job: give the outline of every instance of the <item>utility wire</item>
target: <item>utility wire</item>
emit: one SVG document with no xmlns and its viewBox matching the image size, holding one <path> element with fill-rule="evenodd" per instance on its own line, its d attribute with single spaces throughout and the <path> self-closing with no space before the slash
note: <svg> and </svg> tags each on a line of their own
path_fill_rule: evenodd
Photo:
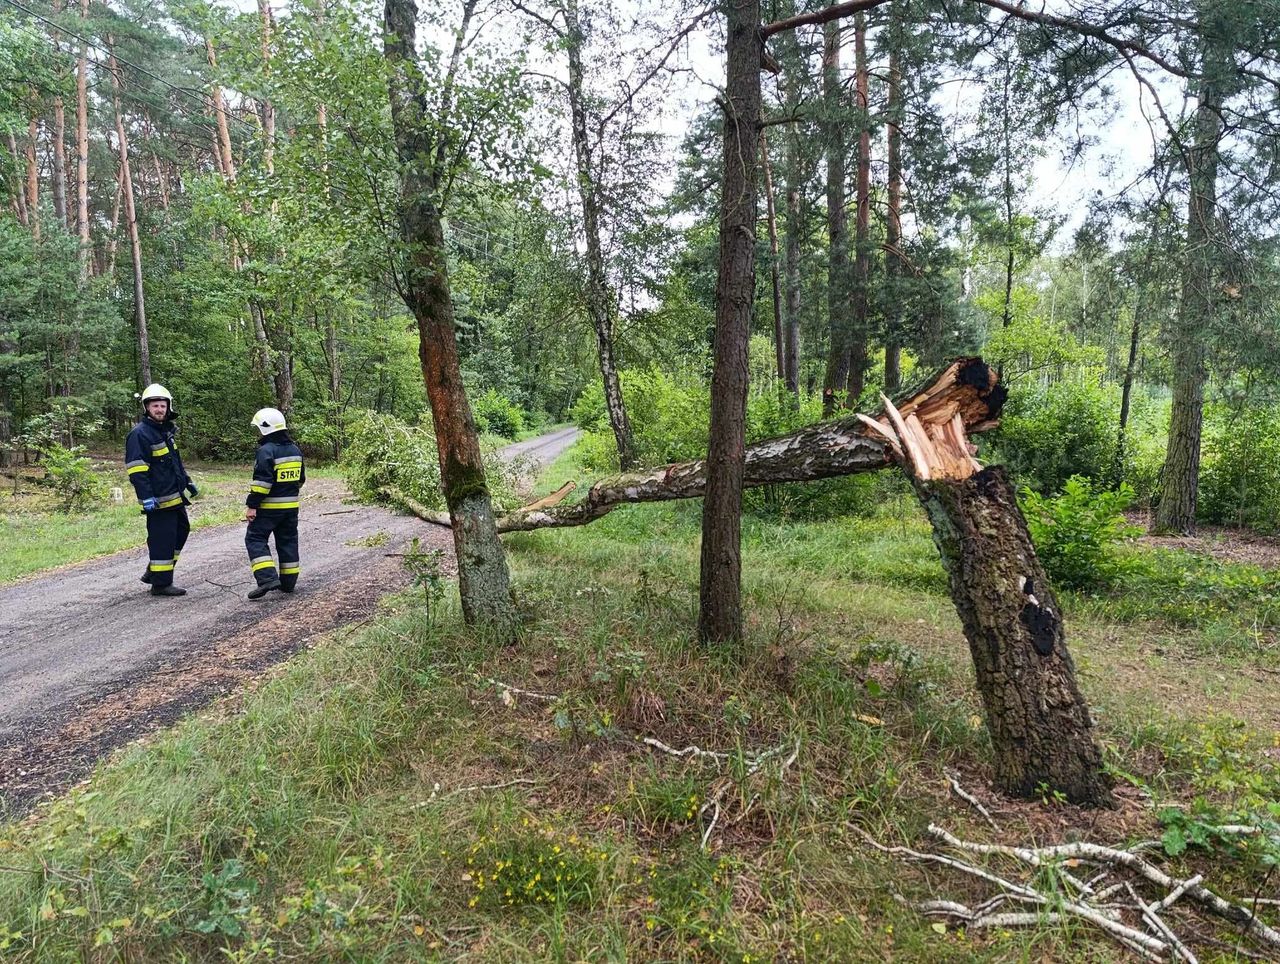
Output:
<svg viewBox="0 0 1280 964">
<path fill-rule="evenodd" d="M 3 2 L 64 35 L 79 41 L 96 50 L 114 56 L 118 64 L 128 67 L 157 81 L 174 92 L 203 100 L 208 95 L 197 89 L 175 85 L 149 70 L 127 60 L 105 46 L 31 10 L 15 0 L 3 0 Z M 248 133 L 253 133 L 257 130 L 245 121 L 228 112 L 227 117 L 241 125 Z M 110 70 L 110 65 L 86 56 L 87 61 L 102 69 Z M 195 115 L 177 108 L 190 118 Z M 204 118 L 203 111 L 200 116 Z"/>
</svg>

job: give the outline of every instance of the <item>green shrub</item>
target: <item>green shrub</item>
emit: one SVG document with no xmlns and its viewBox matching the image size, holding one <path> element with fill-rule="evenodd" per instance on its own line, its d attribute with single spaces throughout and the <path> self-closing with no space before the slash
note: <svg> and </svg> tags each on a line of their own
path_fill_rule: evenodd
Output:
<svg viewBox="0 0 1280 964">
<path fill-rule="evenodd" d="M 1107 479 L 1111 473 L 1118 421 L 1118 393 L 1112 388 L 1103 388 L 1091 381 L 1061 381 L 1047 386 L 1014 386 L 1004 409 L 1000 428 L 993 435 L 998 460 L 1008 465 L 1020 483 L 1042 493 L 1059 491 L 1073 475 L 1094 480 Z"/>
<path fill-rule="evenodd" d="M 640 464 L 648 466 L 699 458 L 705 455 L 709 422 L 710 402 L 708 389 L 693 377 L 649 369 L 622 371 L 620 377 L 623 395 L 633 432 L 633 440 Z M 606 410 L 602 385 L 598 379 L 591 382 L 572 409 L 573 420 L 589 435 L 599 436 L 583 448 L 584 465 L 594 471 L 610 472 L 618 469 L 616 448 Z"/>
<path fill-rule="evenodd" d="M 47 473 L 47 478 L 57 494 L 59 509 L 64 512 L 86 512 L 104 497 L 105 483 L 101 476 L 93 470 L 93 462 L 83 455 L 84 446 L 65 447 L 54 442 L 39 448 L 40 459 Z"/>
<path fill-rule="evenodd" d="M 55 399 L 51 410 L 27 420 L 23 435 L 14 440 L 35 452 L 46 473 L 44 481 L 56 494 L 58 510 L 65 512 L 84 512 L 105 496 L 105 482 L 93 467 L 93 462 L 84 456 L 85 446 L 74 444 L 74 439 L 88 437 L 100 429 L 102 422 L 90 416 L 88 408 L 74 399 Z"/>
<path fill-rule="evenodd" d="M 347 448 L 343 454 L 341 465 L 352 492 L 363 501 L 385 503 L 398 501 L 383 490 L 392 489 L 429 509 L 442 509 L 446 507 L 434 434 L 424 428 L 409 425 L 392 416 L 368 412 L 352 424 Z M 496 453 L 486 453 L 485 464 L 486 480 L 495 505 L 498 509 L 514 507 L 517 503 L 514 472 Z"/>
<path fill-rule="evenodd" d="M 525 414 L 521 408 L 505 396 L 491 388 L 472 400 L 472 408 L 478 430 L 500 436 L 507 439 L 515 439 L 525 427 Z"/>
<path fill-rule="evenodd" d="M 1217 406 L 1210 409 L 1204 444 L 1202 470 L 1200 478 L 1200 513 L 1205 520 L 1214 523 L 1243 526 L 1270 532 L 1280 529 L 1280 412 L 1272 408 L 1248 408 L 1241 412 Z"/>
<path fill-rule="evenodd" d="M 1136 534 L 1138 530 L 1126 524 L 1122 511 L 1133 501 L 1133 490 L 1125 484 L 1118 490 L 1095 488 L 1085 477 L 1073 476 L 1067 482 L 1060 497 L 1045 497 L 1024 486 L 1022 494 L 1028 525 L 1034 544 L 1047 573 L 1055 585 L 1073 589 L 1092 588 L 1108 582 L 1118 574 L 1122 564 L 1115 551 L 1118 543 Z"/>
</svg>

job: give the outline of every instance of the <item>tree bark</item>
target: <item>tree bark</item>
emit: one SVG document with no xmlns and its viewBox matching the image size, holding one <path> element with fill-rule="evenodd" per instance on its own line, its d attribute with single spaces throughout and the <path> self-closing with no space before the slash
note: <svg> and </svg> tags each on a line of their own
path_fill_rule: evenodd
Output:
<svg viewBox="0 0 1280 964">
<path fill-rule="evenodd" d="M 226 108 L 222 90 L 215 80 L 212 84 L 211 97 L 217 122 L 218 139 L 221 146 L 221 172 L 228 181 L 235 182 L 237 175 L 230 139 Z M 205 38 L 207 60 L 212 71 L 216 74 L 217 66 L 216 54 L 211 39 Z"/>
<path fill-rule="evenodd" d="M 799 375 L 801 288 L 800 277 L 801 243 L 804 233 L 802 202 L 802 190 L 806 179 L 798 132 L 794 122 L 787 125 L 784 180 L 786 195 L 786 238 L 784 258 L 784 298 L 785 378 L 788 391 L 798 397 L 800 389 Z M 779 40 L 780 59 L 783 73 L 784 109 L 788 116 L 795 117 L 800 107 L 802 55 L 793 31 L 787 31 Z"/>
<path fill-rule="evenodd" d="M 1194 122 L 1194 139 L 1187 156 L 1190 189 L 1181 297 L 1172 347 L 1173 397 L 1170 426 L 1159 501 L 1154 522 L 1155 532 L 1191 535 L 1196 521 L 1206 365 L 1206 332 L 1213 326 L 1216 302 L 1214 246 L 1219 148 L 1223 127 L 1221 82 L 1230 62 L 1219 41 L 1205 38 L 1204 75 L 1200 80 Z"/>
<path fill-rule="evenodd" d="M 39 212 L 39 187 L 37 153 L 37 146 L 39 127 L 38 119 L 34 116 L 29 120 L 28 131 L 28 138 L 25 150 L 26 164 L 26 206 L 28 214 L 27 224 L 35 241 L 39 241 L 41 228 Z"/>
<path fill-rule="evenodd" d="M 755 230 L 757 222 L 757 158 L 761 107 L 760 66 L 764 46 L 759 32 L 760 0 L 727 0 L 726 92 L 724 100 L 723 171 L 719 236 L 720 241 L 706 492 L 704 499 L 700 569 L 699 638 L 704 642 L 736 643 L 742 639 L 741 577 L 741 514 L 745 448 L 745 420 L 749 373 L 748 350 L 755 281 Z"/>
<path fill-rule="evenodd" d="M 993 748 L 996 785 L 1011 795 L 1032 799 L 1048 790 L 1063 793 L 1071 803 L 1083 806 L 1114 806 L 1088 706 L 1076 683 L 1074 665 L 1067 647 L 1061 611 L 1035 552 L 1011 484 L 1003 468 L 996 465 L 965 478 L 913 479 L 918 497 L 927 512 L 969 646 Z"/>
<path fill-rule="evenodd" d="M 25 227 L 29 227 L 29 222 L 26 201 L 26 186 L 21 173 L 23 161 L 23 155 L 18 147 L 15 135 L 11 130 L 7 135 L 8 145 L 14 164 L 14 188 L 12 192 L 12 201 L 15 214 L 20 224 Z"/>
<path fill-rule="evenodd" d="M 77 158 L 77 230 L 79 241 L 80 270 L 82 279 L 88 279 L 92 262 L 93 249 L 91 244 L 88 199 L 88 170 L 87 43 L 81 40 L 77 60 L 76 140 Z M 82 36 L 87 34 L 89 0 L 80 0 L 80 31 Z"/>
<path fill-rule="evenodd" d="M 121 102 L 119 69 L 114 54 L 114 44 L 112 36 L 108 35 L 107 44 L 112 85 L 116 132 L 118 141 L 120 171 L 123 190 L 125 218 L 130 241 L 133 273 L 139 376 L 142 388 L 152 382 L 148 330 L 146 318 L 143 279 L 142 257 L 128 147 Z"/>
<path fill-rule="evenodd" d="M 55 215 L 61 225 L 67 227 L 66 170 L 65 127 L 65 109 L 61 96 L 54 98 L 53 110 L 54 116 L 52 174 L 53 200 Z"/>
<path fill-rule="evenodd" d="M 786 348 L 782 309 L 782 297 L 779 272 L 779 244 L 771 167 L 769 159 L 766 132 L 762 129 L 760 133 L 760 153 L 765 189 L 767 221 L 771 255 L 770 262 L 771 287 L 773 311 L 773 324 L 776 366 L 776 374 L 779 381 L 786 381 Z"/>
<path fill-rule="evenodd" d="M 1133 385 L 1140 341 L 1141 325 L 1140 311 L 1142 307 L 1140 297 L 1138 306 L 1135 311 L 1131 328 L 1128 357 L 1122 387 L 1122 395 L 1119 415 L 1116 448 L 1113 460 L 1111 476 L 1113 485 L 1119 486 L 1124 479 L 1124 466 L 1126 457 L 1127 427 Z"/>
<path fill-rule="evenodd" d="M 261 102 L 264 140 L 264 151 L 263 155 L 264 165 L 269 175 L 274 174 L 274 146 L 276 127 L 274 106 L 270 97 L 266 95 Z M 269 0 L 258 0 L 258 8 L 262 24 L 261 43 L 264 77 L 270 85 L 270 49 L 273 21 L 272 11 Z"/>
<path fill-rule="evenodd" d="M 823 417 L 830 417 L 837 407 L 837 392 L 846 388 L 850 367 L 851 331 L 850 274 L 847 221 L 845 206 L 845 154 L 840 92 L 840 25 L 831 22 L 824 27 L 823 84 L 823 129 L 826 157 L 826 187 L 828 238 L 828 272 L 827 307 L 830 341 L 823 387 Z"/>
<path fill-rule="evenodd" d="M 413 0 L 386 0 L 384 11 L 384 56 L 389 66 L 388 89 L 400 174 L 399 213 L 402 237 L 410 249 L 404 265 L 402 297 L 417 319 L 420 339 L 420 358 L 437 440 L 443 489 L 453 527 L 463 614 L 468 624 L 485 623 L 510 631 L 516 621 L 506 560 L 498 537 L 474 422 L 462 380 L 457 348 L 441 213 L 436 203 L 439 173 L 438 145 L 432 144 L 430 112 L 415 54 L 417 8 Z M 455 54 L 460 47 L 474 3 L 468 3 Z M 443 113 L 433 123 L 448 124 L 451 105 L 446 96 Z"/>
<path fill-rule="evenodd" d="M 901 149 L 902 99 L 900 57 L 901 27 L 895 14 L 891 14 L 888 88 L 887 93 L 887 173 L 886 272 L 889 283 L 886 303 L 884 385 L 886 394 L 897 392 L 901 382 L 902 321 L 900 279 L 905 275 L 901 228 L 902 182 Z"/>
<path fill-rule="evenodd" d="M 855 81 L 859 135 L 856 184 L 856 207 L 852 288 L 852 326 L 846 407 L 855 408 L 862 393 L 868 359 L 868 334 L 870 263 L 869 240 L 870 212 L 870 163 L 871 141 L 869 99 L 869 73 L 866 49 L 866 15 L 860 12 L 855 17 Z"/>
<path fill-rule="evenodd" d="M 898 441 L 901 462 L 927 514 L 969 646 L 993 748 L 996 784 L 1007 793 L 1032 798 L 1046 791 L 1063 793 L 1070 802 L 1084 806 L 1110 806 L 1114 804 L 1088 707 L 1076 683 L 1074 665 L 1067 649 L 1061 612 L 1033 546 L 1013 488 L 1002 466 L 983 469 L 973 458 L 964 417 L 922 419 L 915 413 L 903 413 L 886 401 L 887 418 Z M 998 410 L 1004 391 L 986 366 L 969 365 L 962 374 Z"/>
<path fill-rule="evenodd" d="M 1008 328 L 1012 322 L 1012 295 L 1015 271 L 1015 255 L 1014 190 L 1012 168 L 1014 153 L 1012 141 L 1012 110 L 1011 97 L 1013 62 L 1009 59 L 1004 65 L 1002 92 L 1001 130 L 1003 147 L 1001 151 L 1002 175 L 1002 190 L 1005 212 L 1005 235 L 1006 251 L 1002 327 Z"/>
<path fill-rule="evenodd" d="M 800 390 L 799 367 L 801 346 L 800 333 L 801 292 L 800 275 L 802 212 L 799 184 L 790 180 L 792 176 L 789 170 L 787 192 L 787 233 L 785 261 L 786 283 L 786 321 L 785 326 L 786 348 L 786 382 L 788 391 L 797 396 Z"/>
<path fill-rule="evenodd" d="M 632 431 L 625 405 L 616 364 L 614 342 L 615 301 L 609 285 L 605 268 L 600 229 L 600 199 L 592 164 L 592 146 L 589 139 L 584 92 L 584 73 L 581 56 L 584 42 L 576 0 L 568 0 L 564 8 L 566 23 L 564 41 L 568 58 L 568 91 L 571 115 L 571 130 L 576 162 L 578 187 L 583 212 L 587 267 L 586 301 L 588 313 L 596 336 L 598 363 L 602 379 L 606 406 L 618 453 L 620 467 L 625 471 L 635 467 L 637 462 Z"/>
<path fill-rule="evenodd" d="M 99 266 L 102 274 L 109 278 L 114 278 L 115 272 L 115 261 L 118 243 L 118 231 L 123 194 L 123 170 L 118 167 L 116 175 L 116 182 L 109 230 L 104 259 Z M 110 151 L 110 140 L 109 135 L 106 139 Z"/>
</svg>

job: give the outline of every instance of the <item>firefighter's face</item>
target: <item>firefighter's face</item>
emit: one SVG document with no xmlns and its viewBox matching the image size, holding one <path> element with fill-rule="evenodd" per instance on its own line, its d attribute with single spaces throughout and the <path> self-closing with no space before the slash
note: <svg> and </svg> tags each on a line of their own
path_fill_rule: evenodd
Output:
<svg viewBox="0 0 1280 964">
<path fill-rule="evenodd" d="M 153 420 L 162 421 L 167 413 L 168 409 L 168 401 L 164 399 L 151 399 L 146 404 L 146 410 L 148 414 Z"/>
</svg>

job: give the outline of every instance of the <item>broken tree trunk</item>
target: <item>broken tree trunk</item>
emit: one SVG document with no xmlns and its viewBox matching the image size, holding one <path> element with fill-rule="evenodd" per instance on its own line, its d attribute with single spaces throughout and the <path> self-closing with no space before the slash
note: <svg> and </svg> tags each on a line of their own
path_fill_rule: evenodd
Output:
<svg viewBox="0 0 1280 964">
<path fill-rule="evenodd" d="M 1082 806 L 1115 805 L 1088 707 L 1076 683 L 1074 665 L 1066 645 L 1062 613 L 1035 552 L 1011 482 L 1002 466 L 983 468 L 974 460 L 962 418 L 925 423 L 913 413 L 901 413 L 885 398 L 887 416 L 904 454 L 902 463 L 929 518 L 971 654 L 993 748 L 997 786 L 1014 796 L 1033 797 L 1047 788 Z"/>
<path fill-rule="evenodd" d="M 883 469 L 893 464 L 893 450 L 897 443 L 889 429 L 866 415 L 855 415 L 843 419 L 810 425 L 790 434 L 748 445 L 745 452 L 743 487 L 811 481 Z M 602 517 L 621 505 L 702 497 L 706 487 L 706 464 L 703 459 L 614 475 L 595 482 L 581 502 L 567 505 L 543 501 L 511 512 L 496 521 L 499 533 L 584 525 Z M 898 410 L 920 420 L 922 424 L 949 423 L 958 416 L 970 432 L 991 428 L 1003 392 L 987 390 L 988 367 L 978 359 L 959 359 L 900 402 Z M 426 521 L 448 526 L 449 514 L 415 507 L 398 492 L 390 490 L 384 493 Z"/>
</svg>

